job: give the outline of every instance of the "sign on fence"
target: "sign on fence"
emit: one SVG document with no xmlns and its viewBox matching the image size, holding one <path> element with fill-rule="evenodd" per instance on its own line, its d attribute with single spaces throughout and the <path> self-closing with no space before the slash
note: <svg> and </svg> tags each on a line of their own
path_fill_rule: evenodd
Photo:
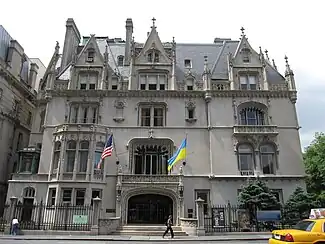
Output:
<svg viewBox="0 0 325 244">
<path fill-rule="evenodd" d="M 73 215 L 73 224 L 88 224 L 88 215 Z"/>
</svg>

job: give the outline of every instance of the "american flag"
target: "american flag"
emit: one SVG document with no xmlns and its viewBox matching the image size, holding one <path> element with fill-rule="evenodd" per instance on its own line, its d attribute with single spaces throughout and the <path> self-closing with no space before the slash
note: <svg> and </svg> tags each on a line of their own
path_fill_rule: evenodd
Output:
<svg viewBox="0 0 325 244">
<path fill-rule="evenodd" d="M 101 167 L 101 165 L 103 161 L 106 157 L 112 156 L 113 146 L 113 135 L 111 135 L 108 139 L 106 143 L 103 151 L 101 155 L 101 158 L 97 165 L 97 168 L 100 169 Z"/>
<path fill-rule="evenodd" d="M 112 156 L 113 146 L 113 135 L 111 135 L 108 139 L 106 143 L 105 147 L 101 155 L 101 160 L 103 160 L 107 157 Z"/>
</svg>

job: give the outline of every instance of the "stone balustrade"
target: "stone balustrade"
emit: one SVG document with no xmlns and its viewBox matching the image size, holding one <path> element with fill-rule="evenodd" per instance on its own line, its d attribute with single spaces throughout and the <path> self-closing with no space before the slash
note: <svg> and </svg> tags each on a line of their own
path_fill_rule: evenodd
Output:
<svg viewBox="0 0 325 244">
<path fill-rule="evenodd" d="M 276 135 L 278 134 L 277 126 L 273 125 L 236 125 L 232 128 L 234 129 L 234 134 L 263 134 L 267 135 L 271 134 Z"/>
<path fill-rule="evenodd" d="M 65 132 L 69 131 L 69 132 L 73 131 L 84 132 L 93 132 L 105 134 L 107 133 L 107 128 L 108 127 L 95 124 L 97 125 L 91 125 L 88 123 L 67 123 L 69 124 L 64 124 L 60 125 L 55 128 L 55 133 Z"/>
<path fill-rule="evenodd" d="M 122 178 L 122 183 L 127 183 L 131 184 L 138 183 L 143 183 L 162 184 L 160 183 L 167 184 L 178 184 L 179 182 L 179 175 L 123 175 Z"/>
</svg>

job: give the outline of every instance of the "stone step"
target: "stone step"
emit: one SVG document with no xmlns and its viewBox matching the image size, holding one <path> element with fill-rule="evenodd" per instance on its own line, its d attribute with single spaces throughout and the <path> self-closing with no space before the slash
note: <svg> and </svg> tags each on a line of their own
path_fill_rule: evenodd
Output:
<svg viewBox="0 0 325 244">
<path fill-rule="evenodd" d="M 162 225 L 155 225 L 157 226 L 151 225 L 127 225 L 120 227 L 119 230 L 129 230 L 146 231 L 164 231 L 166 228 L 166 226 Z M 176 231 L 182 231 L 182 228 L 179 226 L 173 226 L 173 230 Z"/>
<path fill-rule="evenodd" d="M 116 232 L 112 233 L 113 235 L 132 236 L 162 236 L 166 228 L 166 226 L 162 225 L 126 225 L 119 228 L 118 228 Z M 175 236 L 187 236 L 187 233 L 183 231 L 181 227 L 179 226 L 173 226 L 173 228 Z"/>
<path fill-rule="evenodd" d="M 130 230 L 119 230 L 117 231 L 112 233 L 112 235 L 130 236 L 162 236 L 164 232 L 165 231 L 151 231 L 141 230 L 143 231 L 137 230 L 134 231 Z M 187 236 L 187 233 L 183 231 L 174 231 L 174 235 L 177 236 Z M 169 236 L 170 236 L 170 233 L 166 235 Z"/>
</svg>

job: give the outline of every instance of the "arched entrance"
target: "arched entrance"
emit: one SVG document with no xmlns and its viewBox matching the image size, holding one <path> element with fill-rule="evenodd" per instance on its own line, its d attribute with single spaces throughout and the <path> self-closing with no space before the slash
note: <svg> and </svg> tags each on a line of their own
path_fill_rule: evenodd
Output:
<svg viewBox="0 0 325 244">
<path fill-rule="evenodd" d="M 142 194 L 131 197 L 128 202 L 128 214 L 127 219 L 129 224 L 164 224 L 169 215 L 173 215 L 173 201 L 170 197 L 162 195 L 156 194 Z"/>
</svg>

